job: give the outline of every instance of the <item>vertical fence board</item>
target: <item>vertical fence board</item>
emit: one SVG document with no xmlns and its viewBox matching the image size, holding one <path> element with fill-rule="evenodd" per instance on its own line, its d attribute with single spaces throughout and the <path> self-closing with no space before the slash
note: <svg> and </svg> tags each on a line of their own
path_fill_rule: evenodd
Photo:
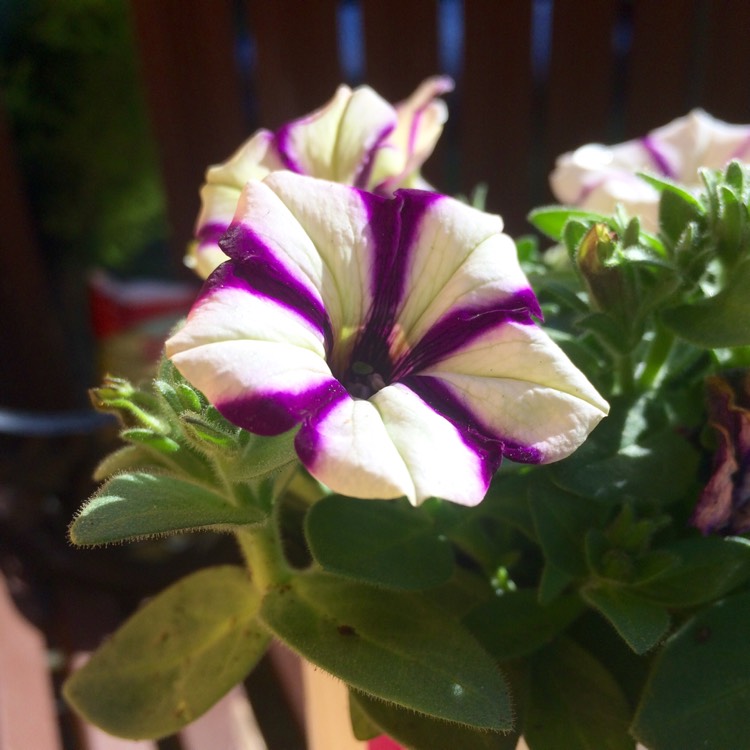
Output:
<svg viewBox="0 0 750 750">
<path fill-rule="evenodd" d="M 556 156 L 589 141 L 604 139 L 609 129 L 614 102 L 613 86 L 615 75 L 615 66 L 612 40 L 618 9 L 617 0 L 559 0 L 554 3 L 552 40 L 546 114 L 546 171 L 552 168 Z"/>
<path fill-rule="evenodd" d="M 747 80 L 747 73 L 750 69 L 750 45 L 747 40 L 750 27 L 750 4 L 745 0 L 716 0 L 709 3 L 707 38 L 704 72 L 704 87 L 699 103 L 713 115 L 731 122 L 745 123 L 750 121 L 750 91 Z"/>
<path fill-rule="evenodd" d="M 0 408 L 61 410 L 74 405 L 75 399 L 64 335 L 36 240 L 23 183 L 14 157 L 12 136 L 0 101 L 0 224 L 3 228 L 1 249 L 6 262 L 0 278 L 0 306 L 2 313 L 0 330 Z"/>
<path fill-rule="evenodd" d="M 224 2 L 209 3 L 205 0 L 130 0 L 140 58 L 142 78 L 162 166 L 167 202 L 167 213 L 172 233 L 172 249 L 177 266 L 184 253 L 185 244 L 190 238 L 199 206 L 198 191 L 207 165 L 225 159 L 236 149 L 247 132 L 242 112 L 241 81 L 234 62 L 235 42 L 231 4 Z"/>
<path fill-rule="evenodd" d="M 333 94 L 340 78 L 337 50 L 336 21 L 336 0 L 318 0 L 314 3 L 301 3 L 294 0 L 246 0 L 251 31 L 256 43 L 256 82 L 260 123 L 265 127 L 275 128 L 287 120 L 304 114 L 324 104 Z"/>
<path fill-rule="evenodd" d="M 437 0 L 413 0 L 409 3 L 402 0 L 363 0 L 364 35 L 367 82 L 385 98 L 394 101 L 405 98 L 425 78 L 438 72 Z"/>
<path fill-rule="evenodd" d="M 640 135 L 685 113 L 690 108 L 693 83 L 696 76 L 693 33 L 696 2 L 635 0 L 633 4 L 633 39 L 630 59 L 627 92 L 626 134 L 630 137 Z"/>
<path fill-rule="evenodd" d="M 460 87 L 460 123 L 459 146 L 460 188 L 467 193 L 479 182 L 488 182 L 488 208 L 502 213 L 509 232 L 516 233 L 526 231 L 525 216 L 530 207 L 530 165 L 532 99 L 533 93 L 530 46 L 531 38 L 531 2 L 501 3 L 492 0 L 473 0 L 465 4 L 465 53 L 463 77 Z"/>
</svg>

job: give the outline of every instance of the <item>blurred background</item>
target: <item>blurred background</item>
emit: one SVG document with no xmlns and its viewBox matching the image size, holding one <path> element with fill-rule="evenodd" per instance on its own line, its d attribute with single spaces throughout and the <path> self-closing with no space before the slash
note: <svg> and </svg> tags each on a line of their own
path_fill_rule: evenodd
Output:
<svg viewBox="0 0 750 750">
<path fill-rule="evenodd" d="M 743 0 L 181 0 L 0 0 L 0 565 L 20 602 L 30 589 L 47 593 L 25 599 L 35 621 L 48 624 L 61 583 L 77 579 L 137 596 L 201 561 L 202 548 L 189 547 L 190 560 L 155 576 L 148 556 L 164 557 L 164 549 L 141 546 L 137 552 L 72 552 L 65 544 L 65 525 L 91 489 L 89 471 L 114 440 L 112 424 L 88 406 L 87 392 L 107 370 L 137 378 L 148 373 L 170 326 L 187 308 L 199 285 L 181 262 L 199 206 L 198 191 L 207 165 L 225 160 L 257 127 L 274 128 L 327 102 L 340 82 L 370 85 L 391 102 L 407 97 L 429 74 L 447 73 L 456 80 L 456 90 L 447 97 L 451 117 L 424 174 L 445 193 L 469 193 L 478 182 L 488 184 L 488 209 L 502 213 L 511 235 L 529 232 L 524 217 L 533 206 L 552 201 L 546 179 L 557 155 L 590 141 L 613 143 L 642 134 L 698 106 L 729 122 L 750 122 L 749 49 L 750 4 Z"/>
<path fill-rule="evenodd" d="M 328 101 L 338 83 L 368 83 L 393 102 L 407 96 L 425 76 L 439 72 L 455 77 L 457 90 L 448 97 L 451 117 L 435 157 L 427 162 L 426 175 L 445 192 L 469 192 L 479 181 L 489 184 L 488 208 L 502 213 L 512 234 L 527 232 L 524 216 L 532 206 L 552 200 L 545 182 L 556 155 L 589 141 L 614 142 L 640 134 L 698 106 L 729 122 L 750 120 L 750 95 L 745 78 L 750 56 L 743 31 L 750 21 L 750 8 L 741 0 L 513 0 L 318 0 L 314 3 L 251 0 L 0 0 L 0 168 L 3 272 L 0 287 L 0 407 L 49 411 L 85 407 L 87 387 L 97 382 L 102 367 L 150 356 L 134 350 L 141 341 L 106 345 L 108 337 L 181 306 L 193 290 L 176 287 L 129 289 L 114 282 L 135 277 L 193 281 L 180 263 L 198 208 L 198 191 L 206 165 L 224 160 L 257 126 L 273 128 Z M 162 332 L 156 325 L 147 344 L 156 349 Z"/>
</svg>

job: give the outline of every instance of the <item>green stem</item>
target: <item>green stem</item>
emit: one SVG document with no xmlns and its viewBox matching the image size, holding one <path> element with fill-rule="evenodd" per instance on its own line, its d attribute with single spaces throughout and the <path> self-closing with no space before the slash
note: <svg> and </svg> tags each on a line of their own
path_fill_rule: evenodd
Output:
<svg viewBox="0 0 750 750">
<path fill-rule="evenodd" d="M 647 353 L 642 372 L 640 373 L 639 382 L 642 388 L 645 390 L 653 386 L 667 359 L 674 343 L 674 335 L 659 325 L 655 330 L 654 337 Z"/>
<path fill-rule="evenodd" d="M 275 520 L 271 517 L 265 523 L 250 527 L 239 529 L 234 532 L 254 583 L 260 592 L 265 592 L 271 588 L 287 582 L 293 577 L 293 570 L 287 561 L 284 555 Z"/>
<path fill-rule="evenodd" d="M 617 380 L 619 387 L 621 393 L 626 394 L 631 393 L 635 388 L 635 383 L 632 357 L 630 353 L 618 355 L 616 362 L 616 368 Z"/>
</svg>

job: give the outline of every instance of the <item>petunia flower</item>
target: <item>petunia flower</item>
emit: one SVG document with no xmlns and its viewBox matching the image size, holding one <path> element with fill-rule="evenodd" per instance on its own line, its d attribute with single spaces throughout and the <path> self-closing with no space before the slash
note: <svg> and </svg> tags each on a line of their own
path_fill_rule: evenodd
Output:
<svg viewBox="0 0 750 750">
<path fill-rule="evenodd" d="M 630 216 L 639 216 L 645 228 L 652 231 L 658 228 L 658 192 L 635 173 L 640 171 L 658 174 L 696 191 L 701 187 L 699 172 L 700 167 L 720 169 L 733 159 L 746 160 L 750 157 L 750 126 L 728 124 L 697 109 L 640 138 L 609 147 L 599 144 L 588 144 L 559 157 L 550 178 L 551 190 L 559 202 L 606 214 L 612 213 L 617 204 L 622 204 Z"/>
<path fill-rule="evenodd" d="M 279 171 L 245 186 L 234 220 L 220 245 L 231 259 L 217 268 L 207 281 L 184 326 L 167 341 L 167 354 L 184 376 L 231 422 L 256 434 L 275 435 L 301 424 L 295 440 L 297 455 L 312 475 L 336 492 L 355 497 L 384 499 L 405 496 L 416 505 L 432 495 L 466 505 L 478 504 L 503 456 L 530 463 L 555 461 L 570 454 L 608 411 L 608 404 L 534 321 L 541 311 L 517 260 L 514 242 L 502 232 L 502 219 L 428 191 L 399 190 L 391 200 L 351 187 Z"/>
<path fill-rule="evenodd" d="M 226 257 L 218 245 L 218 240 L 231 222 L 243 187 L 249 179 L 261 179 L 271 172 L 284 169 L 362 188 L 387 196 L 400 187 L 428 187 L 419 174 L 420 167 L 432 152 L 447 118 L 446 104 L 437 97 L 452 90 L 453 82 L 449 77 L 438 76 L 426 79 L 408 99 L 394 106 L 385 101 L 370 87 L 362 86 L 352 90 L 344 85 L 340 86 L 331 100 L 319 110 L 285 125 L 275 132 L 260 129 L 225 163 L 209 168 L 201 192 L 202 207 L 196 223 L 195 236 L 186 261 L 203 279 Z"/>
<path fill-rule="evenodd" d="M 716 376 L 708 379 L 707 387 L 708 393 L 709 421 L 716 430 L 718 443 L 714 457 L 714 468 L 713 473 L 702 493 L 690 523 L 705 533 L 740 534 L 750 532 L 750 371 L 746 371 L 732 378 Z"/>
</svg>

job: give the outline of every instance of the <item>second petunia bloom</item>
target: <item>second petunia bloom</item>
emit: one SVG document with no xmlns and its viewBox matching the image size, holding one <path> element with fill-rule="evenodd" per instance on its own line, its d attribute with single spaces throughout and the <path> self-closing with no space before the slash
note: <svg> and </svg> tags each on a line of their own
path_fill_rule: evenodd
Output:
<svg viewBox="0 0 750 750">
<path fill-rule="evenodd" d="M 517 260 L 514 242 L 502 232 L 502 220 L 444 196 L 417 190 L 400 190 L 390 199 L 349 187 L 284 171 L 246 185 L 233 221 L 220 245 L 231 260 L 212 273 L 183 327 L 167 342 L 167 354 L 178 368 L 232 423 L 258 434 L 274 436 L 301 424 L 295 443 L 299 458 L 312 475 L 335 491 L 353 497 L 386 499 L 405 496 L 415 505 L 433 495 L 468 506 L 480 502 L 503 455 L 518 461 L 537 463 L 559 460 L 575 450 L 609 409 L 607 403 L 533 319 L 542 313 Z"/>
<path fill-rule="evenodd" d="M 274 132 L 260 129 L 224 163 L 209 168 L 201 192 L 201 210 L 196 223 L 195 236 L 186 261 L 203 279 L 226 258 L 217 241 L 226 230 L 235 212 L 242 188 L 249 179 L 261 179 L 271 172 L 283 169 L 362 188 L 387 196 L 400 187 L 427 187 L 419 172 L 421 165 L 433 151 L 448 115 L 446 104 L 438 97 L 453 90 L 453 81 L 444 75 L 427 78 L 404 102 L 392 106 L 367 85 L 353 89 L 341 84 L 331 100 L 318 110 L 284 125 Z"/>
</svg>

